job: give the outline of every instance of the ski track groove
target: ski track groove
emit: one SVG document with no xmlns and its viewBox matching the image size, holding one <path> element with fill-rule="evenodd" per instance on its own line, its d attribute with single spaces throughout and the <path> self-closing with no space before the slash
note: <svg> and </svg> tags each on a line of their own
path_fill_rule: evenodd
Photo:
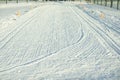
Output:
<svg viewBox="0 0 120 80">
<path fill-rule="evenodd" d="M 34 65 L 38 65 L 42 64 L 41 62 L 47 59 L 57 57 L 59 57 L 55 55 L 60 55 L 61 58 L 60 52 L 70 50 L 64 54 L 64 59 L 67 55 L 67 60 L 66 58 L 65 62 L 59 63 L 59 58 L 57 64 L 54 64 L 51 66 L 55 68 L 55 73 L 62 71 L 60 70 L 65 70 L 67 65 L 69 64 L 74 62 L 75 63 L 71 66 L 77 65 L 79 63 L 83 64 L 86 60 L 90 60 L 95 59 L 97 64 L 97 61 L 103 58 L 104 59 L 105 57 L 109 52 L 106 53 L 106 49 L 104 49 L 105 47 L 101 44 L 100 43 L 98 39 L 97 41 L 98 36 L 100 36 L 100 39 L 105 42 L 106 42 L 107 46 L 108 46 L 112 49 L 117 53 L 120 54 L 120 50 L 119 48 L 120 46 L 108 35 L 100 28 L 99 27 L 99 23 L 98 25 L 96 24 L 87 17 L 84 12 L 78 13 L 83 10 L 79 10 L 76 6 L 74 7 L 72 7 L 70 6 L 66 8 L 71 11 L 74 16 L 77 16 L 77 20 L 81 23 L 76 25 L 78 26 L 78 25 L 80 26 L 76 28 L 79 28 L 77 33 L 75 35 L 80 35 L 76 37 L 78 38 L 73 39 L 70 37 L 74 35 L 70 35 L 69 33 L 73 34 L 76 32 L 72 32 L 71 31 L 73 28 L 67 29 L 67 28 L 72 25 L 63 24 L 67 25 L 66 27 L 63 27 L 57 30 L 56 26 L 57 26 L 56 18 L 51 19 L 51 21 L 54 21 L 50 24 L 47 25 L 51 26 L 52 24 L 52 29 L 51 29 L 45 34 L 44 32 L 39 34 L 39 36 L 37 36 L 37 40 L 38 42 L 37 44 L 33 42 L 35 44 L 28 45 L 28 46 L 23 49 L 25 49 L 24 53 L 22 53 L 21 61 L 19 62 L 20 64 L 15 65 L 11 66 L 11 64 L 12 63 L 13 65 L 14 59 L 13 61 L 11 60 L 17 56 L 18 56 L 19 52 L 17 54 L 17 51 L 12 54 L 12 57 L 9 56 L 11 55 L 4 56 L 7 58 L 2 60 L 5 60 L 1 62 L 0 63 L 1 63 L 7 60 L 7 64 L 9 64 L 10 66 L 6 67 L 1 70 L 0 69 L 0 73 L 4 74 L 5 72 L 9 74 L 12 71 L 17 70 L 23 68 L 29 67 L 30 70 L 30 66 L 34 67 Z M 31 19 L 30 17 L 30 20 L 23 23 L 21 28 L 20 29 L 18 25 L 17 28 L 19 28 L 18 31 L 13 31 L 4 38 L 3 41 L 9 37 L 10 35 L 10 37 L 2 47 L 0 47 L 0 50 L 4 48 L 6 44 L 14 38 L 24 27 L 26 25 L 30 23 L 32 23 L 33 20 L 37 21 L 37 18 L 36 20 L 34 19 L 40 16 L 39 14 L 37 15 L 33 15 Z M 43 74 L 47 71 L 42 70 L 44 71 L 40 73 L 40 71 L 33 72 L 33 74 L 37 73 L 38 74 Z M 65 44 L 61 46 L 56 46 L 58 45 L 54 43 L 60 42 L 57 44 L 60 45 L 63 40 Z M 89 28 L 87 31 L 85 24 L 84 26 L 82 23 L 86 22 Z M 9 47 L 6 53 L 11 53 L 10 49 Z M 106 65 L 105 65 L 101 66 L 104 67 L 105 66 L 104 73 L 107 68 Z M 48 13 L 47 19 L 52 17 L 48 17 L 49 16 L 51 16 Z M 35 27 L 34 31 L 35 30 L 40 29 Z M 79 62 L 75 62 L 76 60 L 77 58 Z M 82 14 L 86 16 L 82 16 L 79 14 Z M 32 28 L 30 26 L 29 30 L 34 28 Z M 86 74 L 87 76 L 87 72 L 82 74 Z M 36 26 L 40 26 L 39 22 L 38 25 Z M 97 55 L 96 54 L 96 53 L 101 53 Z M 47 63 L 43 63 L 43 64 L 44 67 L 44 65 Z M 43 69 L 39 67 L 39 66 L 37 67 L 41 69 Z M 84 22 L 82 22 L 81 19 L 83 20 Z M 50 50 L 53 49 L 54 49 L 54 51 Z M 60 67 L 60 66 L 64 66 L 61 68 Z M 34 48 L 32 47 L 37 46 Z M 47 76 L 49 73 L 48 71 Z M 96 26 L 97 28 L 97 29 L 95 28 Z M 60 33 L 63 32 L 63 34 Z M 53 7 L 52 9 L 54 10 Z M 68 40 L 70 40 L 71 38 L 71 41 Z M 65 68 L 63 68 L 64 67 L 65 65 Z M 58 7 L 57 9 L 59 9 Z M 28 34 L 30 34 L 29 32 Z M 12 34 L 12 38 L 11 36 Z M 63 60 L 62 58 L 61 60 Z M 96 63 L 95 65 L 97 65 Z M 1 67 L 3 67 L 2 65 Z M 45 68 L 47 68 L 46 66 Z M 36 37 L 35 38 L 36 40 Z M 94 43 L 95 42 L 97 43 Z M 54 46 L 51 46 L 52 45 Z M 93 61 L 94 63 L 94 60 Z M 53 71 L 54 73 L 54 70 Z"/>
<path fill-rule="evenodd" d="M 120 28 L 113 23 L 114 22 L 108 22 L 112 24 L 109 25 L 106 23 L 98 19 L 93 16 L 92 16 L 88 13 L 84 11 L 87 15 L 91 16 L 93 19 L 101 21 L 99 22 L 103 24 L 107 27 L 105 28 L 107 28 L 119 34 L 120 34 Z M 81 9 L 78 5 L 76 6 L 80 9 Z M 110 25 L 114 26 L 115 27 L 110 27 Z"/>
<path fill-rule="evenodd" d="M 23 64 L 15 66 L 12 67 L 4 70 L 1 70 L 0 72 L 5 72 L 22 66 L 27 66 L 33 63 L 37 63 L 39 61 L 52 55 L 59 52 L 60 51 L 64 50 L 65 49 L 78 43 L 79 43 L 84 36 L 83 30 L 81 29 L 80 33 L 81 31 L 81 35 L 78 40 L 74 43 L 70 45 L 67 45 L 66 47 L 54 52 L 55 53 L 48 53 L 48 55 L 46 55 L 40 58 L 33 60 L 29 62 L 29 61 Z M 30 18 L 30 20 L 23 24 L 21 25 L 23 25 L 22 28 L 24 28 L 24 26 L 28 24 L 29 23 L 33 20 L 34 20 L 35 17 L 33 16 L 34 17 Z M 65 29 L 64 28 L 65 32 L 65 33 L 67 37 L 67 30 Z M 23 61 L 23 60 L 25 56 L 26 55 L 23 56 L 21 61 Z M 27 51 L 27 48 L 24 53 L 25 55 Z M 20 32 L 17 32 L 11 39 L 18 33 Z M 18 30 L 21 31 L 23 29 Z M 9 39 L 8 43 L 10 41 Z M 37 14 L 36 17 L 38 16 Z M 68 44 L 68 39 L 67 42 Z M 39 49 L 40 50 L 43 48 Z M 81 26 L 82 28 L 82 25 Z M 6 44 L 7 44 L 7 43 L 6 42 Z M 28 48 L 29 48 L 29 47 L 28 46 Z M 40 53 L 40 52 L 39 51 L 39 53 Z M 24 25 L 24 24 L 25 24 L 25 25 Z"/>
<path fill-rule="evenodd" d="M 12 41 L 12 37 L 13 38 L 24 28 L 26 27 L 23 27 L 29 23 L 29 22 L 33 20 L 33 17 L 37 17 L 39 14 L 38 15 L 34 15 L 30 18 L 25 21 L 24 23 L 17 27 L 16 28 L 16 29 L 9 33 L 6 37 L 2 39 L 2 41 L 6 39 L 6 38 L 10 36 L 10 33 L 12 36 L 1 46 L 0 47 L 1 50 L 11 39 Z M 17 33 L 13 34 L 12 33 L 16 32 Z M 21 26 L 21 27 L 20 28 L 20 26 Z"/>
<path fill-rule="evenodd" d="M 37 63 L 38 61 L 43 60 L 43 59 L 55 54 L 56 53 L 57 53 L 63 50 L 64 49 L 65 49 L 78 43 L 79 41 L 80 43 L 80 41 L 83 37 L 83 35 L 82 35 L 77 42 L 72 44 L 72 45 L 66 47 L 53 53 L 49 53 L 48 55 L 42 57 L 29 62 L 16 66 L 12 67 L 8 69 L 2 70 L 0 72 L 5 72 L 22 66 L 27 66 L 33 63 Z M 26 50 L 24 54 L 25 54 L 27 50 Z M 22 59 L 24 59 L 23 57 Z M 40 50 L 41 50 L 41 49 L 40 48 Z"/>
<path fill-rule="evenodd" d="M 105 32 L 98 27 L 97 28 L 99 29 L 95 29 L 91 24 L 94 24 L 96 27 L 97 25 L 87 18 L 84 18 L 81 16 L 80 15 L 76 10 L 73 11 L 77 13 L 76 14 L 88 23 L 91 27 L 92 28 L 96 31 L 95 32 L 99 34 L 105 41 L 106 43 L 107 41 L 107 44 L 119 54 L 120 54 L 120 50 L 119 47 L 120 49 L 119 45 L 116 45 L 118 44 L 114 41 L 113 40 L 112 38 L 108 36 Z M 104 35 L 105 36 L 102 35 L 103 33 Z M 72 8 L 72 10 L 73 10 L 73 9 Z M 84 17 L 85 17 L 85 16 L 84 15 Z M 87 20 L 86 21 L 86 19 L 87 19 Z M 111 42 L 111 40 L 112 40 L 112 41 Z"/>
<path fill-rule="evenodd" d="M 120 30 L 120 26 L 119 28 L 116 24 L 115 26 L 115 23 L 108 19 L 109 20 L 107 20 L 110 25 L 114 26 L 115 27 L 111 27 L 107 24 L 106 24 L 107 23 L 101 20 L 99 20 L 100 22 L 104 24 L 109 28 L 113 28 L 116 32 L 118 32 L 117 30 Z M 112 15 L 113 14 L 105 13 L 102 7 L 103 12 L 106 14 L 107 14 L 107 16 L 111 17 Z M 99 19 L 96 18 L 85 11 L 85 13 L 86 13 L 90 16 L 97 20 Z M 77 7 L 81 9 L 80 6 L 76 5 Z M 114 28 L 117 28 L 116 31 Z M 116 17 L 118 16 L 113 16 Z M 87 5 L 87 7 L 88 7 L 88 6 Z M 101 10 L 100 9 L 100 11 L 101 11 Z M 119 33 L 120 33 L 120 32 L 119 32 Z"/>
</svg>

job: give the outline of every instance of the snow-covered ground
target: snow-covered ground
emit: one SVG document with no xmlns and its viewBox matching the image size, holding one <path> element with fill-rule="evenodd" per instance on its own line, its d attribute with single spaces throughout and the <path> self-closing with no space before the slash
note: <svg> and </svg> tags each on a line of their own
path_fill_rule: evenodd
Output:
<svg viewBox="0 0 120 80">
<path fill-rule="evenodd" d="M 94 19 L 98 21 L 98 22 L 103 26 L 99 28 L 105 33 L 105 34 L 109 36 L 110 40 L 112 40 L 114 44 L 115 42 L 116 46 L 118 46 L 119 49 L 120 39 L 120 11 L 115 9 L 113 9 L 106 7 L 96 5 L 88 4 L 82 4 L 81 6 L 77 5 L 77 7 L 83 10 L 83 11 Z M 117 49 L 116 51 L 118 51 L 119 55 L 120 53 Z M 103 14 L 103 18 L 102 16 Z"/>
<path fill-rule="evenodd" d="M 0 31 L 0 80 L 119 80 L 120 78 L 120 42 L 119 44 L 120 38 L 120 32 L 119 34 L 120 25 L 115 23 L 114 20 L 120 23 L 119 12 L 109 13 L 114 17 L 111 22 L 111 18 L 108 13 L 104 16 L 106 17 L 102 19 L 104 22 L 101 21 L 101 18 L 99 18 L 99 11 L 95 5 L 82 4 L 82 5 L 71 2 L 48 2 L 44 3 L 38 5 L 37 7 L 23 15 L 17 18 L 13 25 L 7 26 L 1 26 Z M 107 10 L 101 7 L 102 12 Z M 10 20 L 14 22 L 14 19 Z"/>
<path fill-rule="evenodd" d="M 6 17 L 8 17 L 12 15 L 15 15 L 17 11 L 21 11 L 19 12 L 23 15 L 24 14 L 33 8 L 37 7 L 40 3 L 29 3 L 31 2 L 27 3 L 23 2 L 25 3 L 17 3 L 19 4 L 15 3 L 4 4 L 0 4 L 0 19 Z"/>
</svg>

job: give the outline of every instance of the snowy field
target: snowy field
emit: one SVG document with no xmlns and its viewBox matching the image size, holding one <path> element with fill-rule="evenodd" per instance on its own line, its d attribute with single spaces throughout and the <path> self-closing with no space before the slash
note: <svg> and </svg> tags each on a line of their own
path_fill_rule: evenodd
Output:
<svg viewBox="0 0 120 80">
<path fill-rule="evenodd" d="M 47 3 L 31 4 L 33 7 L 25 13 L 19 16 L 14 13 L 6 17 L 0 19 L 0 80 L 119 80 L 120 78 L 120 21 L 120 11 L 113 9 L 106 8 L 95 5 L 77 2 L 45 2 Z"/>
</svg>

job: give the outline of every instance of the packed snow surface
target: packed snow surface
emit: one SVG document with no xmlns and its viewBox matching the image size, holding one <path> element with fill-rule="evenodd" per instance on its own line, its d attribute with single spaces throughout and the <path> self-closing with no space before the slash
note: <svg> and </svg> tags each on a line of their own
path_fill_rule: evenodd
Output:
<svg viewBox="0 0 120 80">
<path fill-rule="evenodd" d="M 119 80 L 120 78 L 120 26 L 113 21 L 110 22 L 109 19 L 110 18 L 108 14 L 106 14 L 108 18 L 102 19 L 99 18 L 99 13 L 96 9 L 92 10 L 91 5 L 83 4 L 83 5 L 65 2 L 58 2 L 60 3 L 53 2 L 50 2 L 41 4 L 36 8 L 19 17 L 14 23 L 14 19 L 10 20 L 15 24 L 5 26 L 0 20 L 0 28 L 0 80 Z M 114 21 L 116 18 L 118 23 L 120 23 L 120 19 L 118 16 L 117 18 L 113 15 Z M 16 20 L 16 16 L 12 16 L 15 17 Z M 103 20 L 104 22 L 100 21 Z"/>
</svg>

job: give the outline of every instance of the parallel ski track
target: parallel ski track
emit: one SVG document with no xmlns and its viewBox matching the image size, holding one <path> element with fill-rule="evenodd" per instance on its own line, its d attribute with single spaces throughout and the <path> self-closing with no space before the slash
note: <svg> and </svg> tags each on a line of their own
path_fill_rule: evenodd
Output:
<svg viewBox="0 0 120 80">
<path fill-rule="evenodd" d="M 110 25 L 109 25 L 103 21 L 99 20 L 100 22 L 101 23 L 105 25 L 106 27 L 115 32 L 119 34 L 120 34 L 120 28 L 117 26 L 111 21 L 109 21 Z M 98 20 L 98 19 L 88 13 L 89 12 L 84 11 L 87 15 L 91 16 L 93 19 Z M 75 6 L 78 7 L 80 9 L 82 8 L 78 5 Z M 110 27 L 113 26 L 115 27 Z"/>
<path fill-rule="evenodd" d="M 33 19 L 38 17 L 40 15 L 38 14 L 36 15 L 34 15 L 29 18 L 30 19 L 24 20 L 26 21 L 22 23 L 24 24 L 21 24 L 16 27 L 14 28 L 16 29 L 14 29 L 7 34 L 4 38 L 0 40 L 0 42 L 2 42 L 6 40 L 5 44 L 4 42 L 2 46 L 0 46 L 0 50 L 1 49 L 13 38 L 24 28 L 26 28 L 24 26 L 26 25 L 33 20 Z"/>
<path fill-rule="evenodd" d="M 81 35 L 80 38 L 76 42 L 70 45 L 68 45 L 68 46 L 52 53 L 50 53 L 40 58 L 37 58 L 37 59 L 28 62 L 23 64 L 17 65 L 17 66 L 13 66 L 13 67 L 4 70 L 2 70 L 0 72 L 6 72 L 6 71 L 9 71 L 11 70 L 19 67 L 26 66 L 32 64 L 32 63 L 37 63 L 39 61 L 43 59 L 46 58 L 63 50 L 64 49 L 68 48 L 68 47 L 72 46 L 80 42 L 84 36 L 83 30 L 81 29 L 80 33 L 81 32 Z M 12 37 L 10 37 L 10 39 L 0 49 L 1 49 L 24 28 L 24 26 L 31 22 L 33 20 L 39 16 L 41 16 L 37 13 L 37 15 L 34 15 L 31 18 L 25 21 L 24 23 L 17 27 L 20 27 L 18 31 L 16 31 L 16 33 L 12 35 Z M 9 37 L 10 34 L 14 33 L 13 31 L 11 33 L 6 36 L 6 38 Z M 14 31 L 17 30 L 17 28 Z M 82 27 L 82 25 L 81 26 Z M 37 51 L 39 51 L 37 50 Z M 22 26 L 21 25 L 22 25 Z M 20 26 L 21 26 L 21 27 Z M 26 51 L 25 52 L 26 52 Z"/>
<path fill-rule="evenodd" d="M 96 24 L 95 23 L 85 16 L 84 17 L 79 14 L 81 14 L 85 15 L 83 13 L 79 13 L 76 11 L 80 9 L 76 7 L 78 9 L 74 10 L 71 6 L 70 8 L 75 14 L 79 16 L 79 18 L 81 18 L 90 25 L 91 29 L 96 32 L 100 37 L 101 35 L 101 39 L 102 39 L 112 48 L 110 49 L 114 49 L 114 51 L 116 51 L 120 56 L 120 45 L 119 45 L 108 35 L 102 30 L 98 27 L 96 26 L 100 26 Z M 95 27 L 93 27 L 94 25 Z M 92 27 L 92 25 L 93 25 L 93 26 Z"/>
</svg>

